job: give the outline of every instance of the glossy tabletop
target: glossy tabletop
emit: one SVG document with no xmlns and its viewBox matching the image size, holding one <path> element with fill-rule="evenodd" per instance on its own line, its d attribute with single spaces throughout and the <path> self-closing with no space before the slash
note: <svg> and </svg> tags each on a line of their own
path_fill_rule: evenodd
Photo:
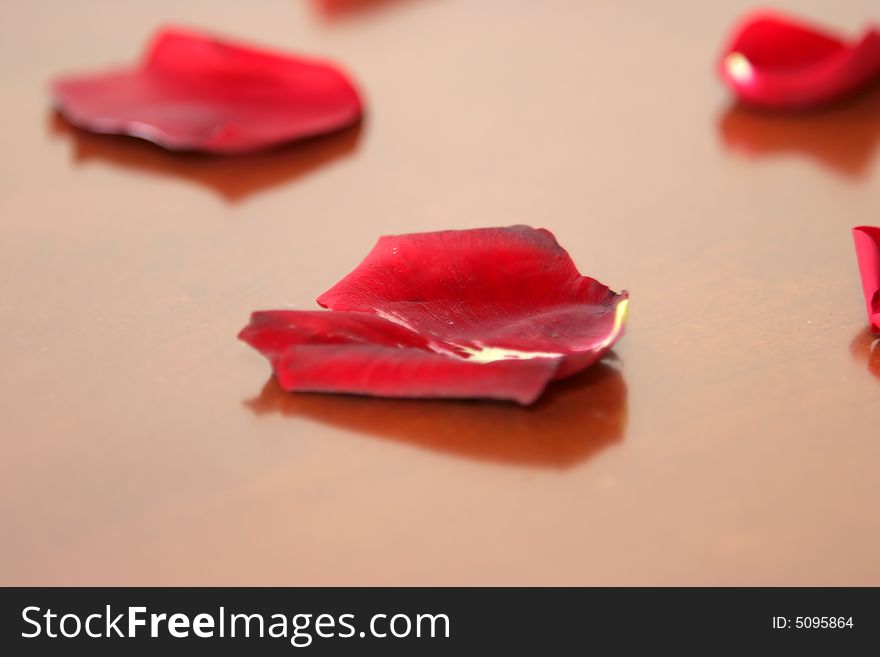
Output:
<svg viewBox="0 0 880 657">
<path fill-rule="evenodd" d="M 698 584 L 880 584 L 880 351 L 868 333 L 850 233 L 855 224 L 880 224 L 880 90 L 826 112 L 782 118 L 735 109 L 712 71 L 728 29 L 752 4 L 734 1 L 617 2 L 474 0 L 75 1 L 0 4 L 0 534 L 0 584 Z M 234 337 L 255 308 L 316 308 L 313 300 L 355 266 L 382 234 L 518 223 L 551 228 L 583 272 L 632 295 L 628 332 L 607 362 L 555 387 L 533 408 L 497 403 L 387 400 L 282 393 L 264 360 Z M 169 153 L 137 140 L 80 133 L 52 113 L 46 85 L 55 74 L 99 69 L 136 60 L 154 29 L 167 22 L 193 26 L 258 44 L 331 58 L 348 68 L 364 91 L 369 115 L 357 129 L 263 154 L 227 159 Z M 874 1 L 777 2 L 850 34 L 879 15 Z"/>
</svg>

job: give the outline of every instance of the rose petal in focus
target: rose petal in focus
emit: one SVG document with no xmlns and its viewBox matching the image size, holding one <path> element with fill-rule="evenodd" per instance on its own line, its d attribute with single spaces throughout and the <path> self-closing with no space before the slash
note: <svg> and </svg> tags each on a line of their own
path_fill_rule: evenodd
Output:
<svg viewBox="0 0 880 657">
<path fill-rule="evenodd" d="M 441 232 L 382 237 L 364 261 L 338 284 L 318 298 L 318 303 L 332 310 L 372 312 L 425 336 L 436 348 L 480 360 L 527 358 L 538 355 L 564 358 L 557 377 L 562 378 L 598 360 L 621 335 L 625 318 L 627 294 L 617 294 L 596 280 L 580 275 L 571 259 L 549 231 L 522 226 Z"/>
<path fill-rule="evenodd" d="M 539 358 L 524 360 L 501 360 L 483 363 L 416 349 L 404 349 L 365 344 L 305 346 L 287 349 L 274 367 L 280 384 L 285 390 L 296 391 L 353 393 L 376 396 L 426 398 L 485 398 L 515 401 L 524 405 L 533 403 L 556 373 L 560 362 L 559 358 Z"/>
<path fill-rule="evenodd" d="M 499 361 L 488 365 L 435 352 L 430 349 L 426 340 L 414 332 L 374 315 L 355 312 L 298 311 L 265 311 L 253 313 L 250 324 L 238 336 L 266 356 L 273 365 L 283 388 L 290 391 L 321 392 L 343 392 L 396 397 L 484 397 L 515 400 L 524 404 L 532 403 L 557 371 L 560 358 Z"/>
<path fill-rule="evenodd" d="M 580 275 L 570 258 L 549 231 L 515 226 L 383 237 L 356 269 L 317 300 L 331 312 L 273 311 L 256 313 L 239 336 L 264 354 L 272 363 L 282 387 L 289 390 L 344 392 L 401 397 L 480 397 L 515 400 L 526 405 L 535 400 L 549 380 L 567 377 L 599 360 L 623 334 L 628 295 L 614 293 L 596 280 Z"/>
</svg>

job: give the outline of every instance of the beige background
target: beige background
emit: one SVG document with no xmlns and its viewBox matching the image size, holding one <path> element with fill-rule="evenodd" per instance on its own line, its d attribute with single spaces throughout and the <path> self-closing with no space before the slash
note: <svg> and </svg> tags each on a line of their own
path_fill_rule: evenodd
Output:
<svg viewBox="0 0 880 657">
<path fill-rule="evenodd" d="M 749 2 L 651 2 L 416 0 L 369 2 L 224 1 L 4 2 L 0 11 L 0 405 L 0 563 L 2 584 L 880 584 L 880 355 L 872 356 L 849 230 L 853 225 L 880 222 L 880 89 L 844 109 L 784 120 L 734 111 L 711 70 L 727 31 Z M 538 407 L 284 395 L 270 382 L 266 361 L 234 339 L 253 308 L 315 308 L 313 299 L 358 263 L 380 234 L 523 223 L 551 228 L 584 272 L 632 293 L 630 328 L 613 362 L 557 389 Z M 52 75 L 133 61 L 154 29 L 174 21 L 264 44 L 333 58 L 345 64 L 365 90 L 370 116 L 359 130 L 261 156 L 228 160 L 175 156 L 138 141 L 77 133 L 51 115 L 45 86 Z M 849 32 L 878 16 L 874 1 L 780 2 Z"/>
</svg>

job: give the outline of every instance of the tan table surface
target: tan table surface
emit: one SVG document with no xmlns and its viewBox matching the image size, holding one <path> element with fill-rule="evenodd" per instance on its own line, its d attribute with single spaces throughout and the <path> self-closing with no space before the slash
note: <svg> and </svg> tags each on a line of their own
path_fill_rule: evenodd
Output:
<svg viewBox="0 0 880 657">
<path fill-rule="evenodd" d="M 735 111 L 711 70 L 725 34 L 750 2 L 640 2 L 413 0 L 357 2 L 99 1 L 3 3 L 0 13 L 0 145 L 0 450 L 1 584 L 880 584 L 880 350 L 872 356 L 850 234 L 853 225 L 880 222 L 880 91 L 825 114 L 781 119 Z M 271 381 L 267 362 L 234 338 L 254 308 L 315 308 L 313 299 L 357 264 L 381 234 L 517 223 L 550 227 L 584 272 L 632 295 L 629 331 L 610 363 L 556 389 L 537 407 L 283 394 Z M 359 130 L 265 155 L 226 160 L 172 155 L 139 141 L 77 133 L 50 112 L 45 83 L 56 73 L 93 70 L 134 60 L 156 26 L 168 22 L 197 26 L 258 43 L 325 56 L 344 63 L 365 89 L 370 116 Z M 850 32 L 878 14 L 874 1 L 778 3 Z"/>
</svg>

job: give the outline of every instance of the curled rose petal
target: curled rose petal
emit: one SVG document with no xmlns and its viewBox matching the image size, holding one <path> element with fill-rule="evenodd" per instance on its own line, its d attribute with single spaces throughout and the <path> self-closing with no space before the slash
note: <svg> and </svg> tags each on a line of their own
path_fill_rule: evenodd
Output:
<svg viewBox="0 0 880 657">
<path fill-rule="evenodd" d="M 134 67 L 100 74 L 57 78 L 51 87 L 57 109 L 74 125 L 94 132 L 127 134 L 145 139 L 172 150 L 192 150 L 217 153 L 239 153 L 259 150 L 278 144 L 331 132 L 355 123 L 361 115 L 361 101 L 349 77 L 331 64 L 295 56 L 268 52 L 177 29 L 167 29 L 157 34 L 142 63 Z"/>
<path fill-rule="evenodd" d="M 853 233 L 866 306 L 872 332 L 880 334 L 880 227 L 862 226 L 853 229 Z"/>
<path fill-rule="evenodd" d="M 285 350 L 293 346 L 304 346 L 320 344 L 355 344 L 362 343 L 377 346 L 422 349 L 428 350 L 427 341 L 416 333 L 369 313 L 348 312 L 328 313 L 324 311 L 306 311 L 283 310 L 254 312 L 248 325 L 238 336 L 272 361 L 277 360 Z"/>
<path fill-rule="evenodd" d="M 431 397 L 460 398 L 479 397 L 514 400 L 524 405 L 534 402 L 557 371 L 558 359 L 540 358 L 519 361 L 505 360 L 483 363 L 416 349 L 403 349 L 364 344 L 360 345 L 305 346 L 287 349 L 275 367 L 280 385 L 287 390 L 352 393 L 391 397 Z"/>
<path fill-rule="evenodd" d="M 802 109 L 833 102 L 862 90 L 880 77 L 880 33 L 874 28 L 867 29 L 859 39 L 848 41 L 815 27 L 777 15 L 763 13 L 746 18 L 737 29 L 720 62 L 719 72 L 722 79 L 743 103 L 769 109 Z"/>
<path fill-rule="evenodd" d="M 467 397 L 482 396 L 516 400 L 524 404 L 532 403 L 558 370 L 559 358 L 539 358 L 516 364 L 516 375 L 510 376 L 511 361 L 499 361 L 488 366 L 462 358 L 454 358 L 432 351 L 427 341 L 416 333 L 370 313 L 311 311 L 266 311 L 255 313 L 239 337 L 269 359 L 283 388 L 292 391 L 360 393 L 394 397 Z"/>
<path fill-rule="evenodd" d="M 425 336 L 437 350 L 479 360 L 519 359 L 543 356 L 564 358 L 557 378 L 564 377 L 596 360 L 594 353 L 604 354 L 622 331 L 626 294 L 618 295 L 594 279 L 580 275 L 570 257 L 549 231 L 521 226 L 382 237 L 361 265 L 318 299 L 319 304 L 332 310 L 371 312 Z"/>
<path fill-rule="evenodd" d="M 525 405 L 535 401 L 549 381 L 568 376 L 600 360 L 623 334 L 628 294 L 618 294 L 591 278 L 581 276 L 568 254 L 548 231 L 516 226 L 383 237 L 358 267 L 317 300 L 327 311 L 271 311 L 255 313 L 239 337 L 270 359 L 280 383 L 286 390 L 340 392 L 399 397 L 480 397 L 515 400 Z"/>
</svg>

